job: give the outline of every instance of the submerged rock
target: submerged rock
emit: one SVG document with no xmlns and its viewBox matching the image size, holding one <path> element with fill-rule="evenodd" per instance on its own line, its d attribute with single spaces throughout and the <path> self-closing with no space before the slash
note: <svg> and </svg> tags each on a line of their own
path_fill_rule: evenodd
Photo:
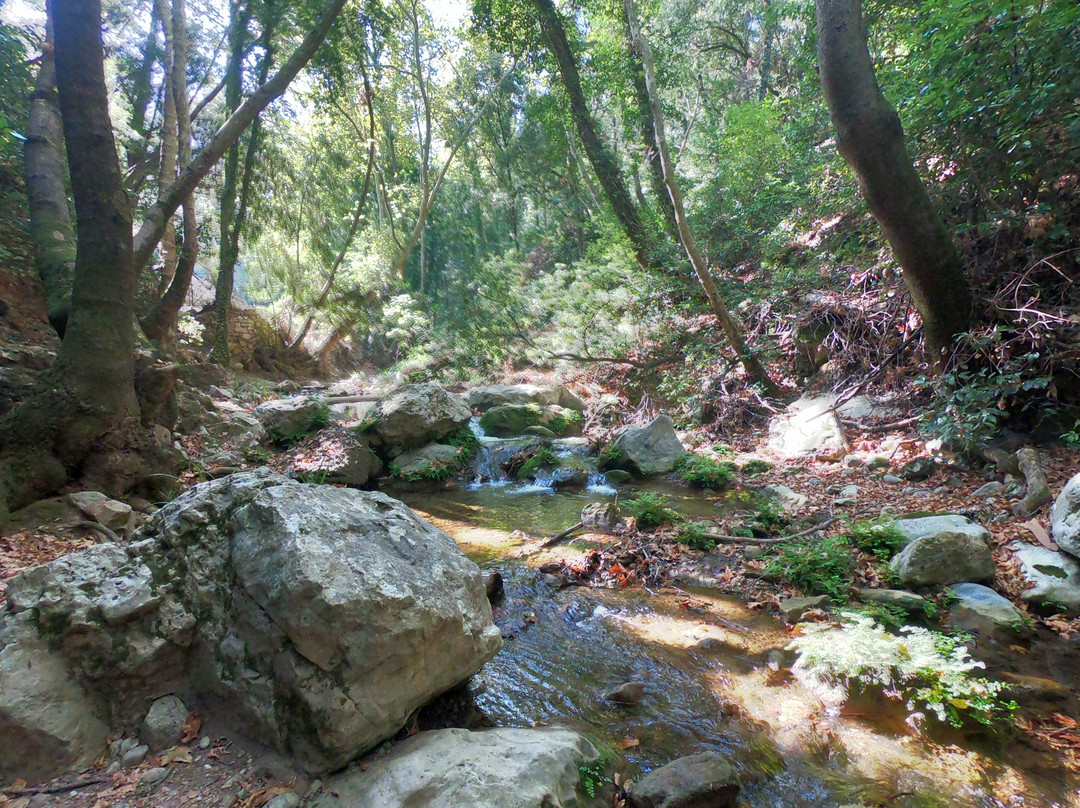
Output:
<svg viewBox="0 0 1080 808">
<path fill-rule="evenodd" d="M 628 804 L 632 808 L 734 808 L 740 788 L 740 782 L 737 770 L 727 759 L 713 752 L 706 752 L 678 759 L 649 773 L 634 785 Z"/>
<path fill-rule="evenodd" d="M 350 770 L 326 783 L 324 795 L 314 799 L 313 808 L 600 808 L 611 803 L 611 795 L 596 790 L 592 798 L 581 786 L 583 768 L 601 766 L 599 751 L 582 735 L 563 728 L 499 729 L 471 732 L 460 728 L 423 732 L 396 744 L 385 757 L 370 759 L 364 767 Z"/>
<path fill-rule="evenodd" d="M 621 429 L 612 442 L 603 451 L 601 457 L 605 468 L 620 469 L 642 476 L 649 476 L 670 473 L 686 451 L 676 435 L 671 417 L 667 415 L 660 415 L 644 426 L 628 426 Z"/>
<path fill-rule="evenodd" d="M 1008 600 L 988 587 L 973 583 L 962 583 L 949 587 L 947 592 L 957 600 L 950 608 L 950 616 L 955 625 L 967 631 L 977 634 L 1002 637 L 1022 635 L 1028 632 L 1028 618 Z"/>
<path fill-rule="evenodd" d="M 643 683 L 638 681 L 630 681 L 620 685 L 613 690 L 604 695 L 604 700 L 615 704 L 626 705 L 632 705 L 639 704 L 645 698 L 645 687 Z"/>
</svg>

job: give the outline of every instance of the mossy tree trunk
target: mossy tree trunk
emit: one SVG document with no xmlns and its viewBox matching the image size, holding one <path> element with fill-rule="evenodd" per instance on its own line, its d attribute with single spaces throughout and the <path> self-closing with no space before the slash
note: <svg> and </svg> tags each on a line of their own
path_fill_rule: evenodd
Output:
<svg viewBox="0 0 1080 808">
<path fill-rule="evenodd" d="M 905 282 L 923 321 L 925 340 L 936 365 L 940 363 L 942 351 L 952 344 L 954 336 L 968 327 L 971 310 L 971 295 L 957 251 L 906 150 L 903 130 L 898 114 L 880 92 L 869 53 L 860 0 L 816 0 L 819 67 L 824 94 L 837 132 L 838 149 L 855 174 L 871 211 L 879 223 L 903 272 Z"/>
</svg>

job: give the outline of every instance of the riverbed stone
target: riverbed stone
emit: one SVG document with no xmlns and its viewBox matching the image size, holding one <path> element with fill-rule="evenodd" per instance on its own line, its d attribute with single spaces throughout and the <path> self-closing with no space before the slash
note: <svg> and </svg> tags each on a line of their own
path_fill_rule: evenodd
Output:
<svg viewBox="0 0 1080 808">
<path fill-rule="evenodd" d="M 628 804 L 632 808 L 734 808 L 740 788 L 738 772 L 732 763 L 722 756 L 714 752 L 704 752 L 696 755 L 680 758 L 651 772 L 635 783 Z"/>
<path fill-rule="evenodd" d="M 776 501 L 785 511 L 792 512 L 799 510 L 809 502 L 809 498 L 806 495 L 798 493 L 786 486 L 778 484 L 771 484 L 761 487 L 760 492 L 766 496 Z"/>
<path fill-rule="evenodd" d="M 928 599 L 909 591 L 904 590 L 884 589 L 861 588 L 855 590 L 859 600 L 869 603 L 876 603 L 888 606 L 897 606 L 910 613 L 925 612 L 926 608 L 931 603 Z"/>
<path fill-rule="evenodd" d="M 620 469 L 641 476 L 652 476 L 671 472 L 680 458 L 687 452 L 674 431 L 674 423 L 669 415 L 661 414 L 644 426 L 631 426 L 623 427 L 601 455 L 605 468 Z"/>
<path fill-rule="evenodd" d="M 1063 551 L 1076 558 L 1080 558 L 1080 474 L 1076 474 L 1065 485 L 1055 500 L 1051 512 L 1051 530 L 1054 540 Z"/>
<path fill-rule="evenodd" d="M 168 695 L 154 701 L 142 723 L 140 730 L 140 739 L 154 752 L 173 746 L 178 743 L 182 735 L 184 723 L 188 714 L 186 705 L 176 695 Z"/>
<path fill-rule="evenodd" d="M 619 469 L 610 469 L 604 473 L 604 479 L 608 484 L 616 487 L 624 485 L 628 483 L 632 480 L 632 475 L 627 471 Z"/>
<path fill-rule="evenodd" d="M 890 562 L 890 568 L 904 585 L 918 588 L 962 582 L 983 582 L 993 580 L 995 573 L 995 564 L 990 548 L 982 538 L 967 532 L 941 532 L 919 537 L 911 541 Z"/>
<path fill-rule="evenodd" d="M 897 518 L 894 524 L 897 531 L 903 538 L 903 547 L 918 539 L 936 537 L 947 539 L 959 536 L 965 536 L 987 543 L 992 536 L 987 529 L 960 515 L 944 514 L 938 515 L 912 518 L 902 517 Z"/>
<path fill-rule="evenodd" d="M 439 441 L 453 434 L 467 425 L 472 416 L 471 410 L 462 398 L 434 384 L 428 383 L 400 385 L 387 396 L 376 403 L 370 412 L 370 419 L 367 425 L 389 448 L 408 449 Z"/>
<path fill-rule="evenodd" d="M 1025 634 L 1025 628 L 1029 622 L 1024 613 L 1008 600 L 990 588 L 977 583 L 960 583 L 949 587 L 947 592 L 956 600 L 948 611 L 954 625 L 972 633 L 988 636 L 1007 637 Z"/>
<path fill-rule="evenodd" d="M 580 786 L 583 767 L 597 766 L 601 755 L 587 738 L 569 729 L 550 727 L 542 728 L 502 728 L 471 732 L 462 728 L 422 732 L 395 745 L 386 756 L 373 759 L 328 781 L 323 794 L 310 803 L 316 808 L 509 808 L 600 808 L 611 803 L 610 793 L 589 797 Z"/>
<path fill-rule="evenodd" d="M 637 681 L 630 681 L 622 684 L 604 695 L 604 700 L 615 704 L 626 705 L 632 705 L 639 704 L 645 698 L 645 687 L 644 683 Z"/>
<path fill-rule="evenodd" d="M 483 412 L 496 406 L 531 404 L 543 406 L 556 405 L 582 412 L 586 409 L 583 401 L 563 385 L 537 385 L 531 384 L 503 385 L 499 384 L 472 388 L 465 395 L 465 400 L 473 410 Z"/>
<path fill-rule="evenodd" d="M 98 545 L 20 574 L 9 582 L 9 613 L 0 614 L 0 628 L 19 618 L 42 631 L 96 706 L 107 709 L 114 726 L 140 721 L 148 699 L 169 692 L 202 702 L 218 719 L 290 754 L 311 771 L 335 770 L 395 733 L 418 707 L 473 675 L 501 646 L 479 569 L 460 552 L 452 538 L 420 519 L 400 502 L 380 493 L 299 483 L 263 469 L 197 485 L 157 512 L 129 545 Z M 125 619 L 110 619 L 101 607 L 116 601 L 128 611 Z M 117 601 L 115 581 L 137 582 Z M 150 597 L 136 597 L 144 583 Z"/>
<path fill-rule="evenodd" d="M 282 443 L 292 442 L 326 425 L 329 421 L 329 408 L 321 398 L 313 396 L 294 396 L 287 398 L 268 401 L 257 406 L 252 413 L 262 424 L 272 439 Z"/>
<path fill-rule="evenodd" d="M 815 610 L 825 611 L 831 608 L 833 601 L 827 594 L 803 597 L 793 597 L 784 599 L 779 602 L 779 609 L 789 624 L 793 624 L 801 621 L 806 613 Z"/>
<path fill-rule="evenodd" d="M 454 446 L 436 443 L 403 453 L 391 462 L 390 467 L 392 475 L 406 480 L 421 479 L 433 479 L 444 473 L 443 469 L 454 469 L 463 451 Z"/>
<path fill-rule="evenodd" d="M 995 481 L 989 481 L 972 492 L 971 496 L 978 498 L 988 498 L 1000 494 L 1004 488 L 1003 482 Z"/>
<path fill-rule="evenodd" d="M 131 506 L 125 503 L 114 500 L 99 492 L 88 491 L 69 493 L 68 498 L 71 503 L 90 519 L 114 530 L 119 530 L 125 527 L 131 518 L 132 510 Z"/>
<path fill-rule="evenodd" d="M 479 425 L 486 435 L 497 437 L 511 437 L 527 434 L 526 430 L 536 426 L 542 427 L 557 437 L 567 437 L 581 434 L 582 418 L 579 412 L 557 405 L 515 404 L 507 404 L 489 408 L 480 418 Z"/>
<path fill-rule="evenodd" d="M 590 527 L 605 530 L 611 530 L 618 522 L 618 508 L 614 502 L 603 502 L 599 503 L 591 503 L 583 507 L 580 518 L 583 527 Z"/>
<path fill-rule="evenodd" d="M 334 427 L 320 431 L 289 452 L 289 470 L 299 479 L 306 482 L 362 487 L 368 486 L 382 469 L 382 461 L 353 430 L 341 427 Z"/>
<path fill-rule="evenodd" d="M 1072 615 L 1080 615 L 1080 562 L 1063 552 L 1056 552 L 1037 545 L 1015 543 L 1011 546 L 1014 554 L 1021 564 L 1021 574 L 1033 585 L 1021 593 L 1021 598 L 1039 611 L 1060 610 Z"/>
<path fill-rule="evenodd" d="M 769 449 L 780 457 L 791 458 L 814 456 L 839 460 L 846 456 L 848 448 L 836 413 L 833 409 L 839 400 L 835 393 L 817 396 L 805 396 L 789 405 L 785 410 L 772 418 L 769 423 Z M 837 408 L 841 416 L 851 418 L 862 418 L 877 412 L 875 407 L 866 397 L 856 397 L 842 404 Z"/>
</svg>

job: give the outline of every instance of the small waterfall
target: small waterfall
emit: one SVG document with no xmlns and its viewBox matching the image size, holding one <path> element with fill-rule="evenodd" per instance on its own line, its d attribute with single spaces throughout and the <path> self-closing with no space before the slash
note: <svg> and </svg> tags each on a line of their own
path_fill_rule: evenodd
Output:
<svg viewBox="0 0 1080 808">
<path fill-rule="evenodd" d="M 473 417 L 470 422 L 470 429 L 477 438 L 480 444 L 479 448 L 470 468 L 470 475 L 473 481 L 470 487 L 474 488 L 484 485 L 506 486 L 512 482 L 506 475 L 502 466 L 529 441 L 529 437 L 500 438 L 487 436 L 480 425 L 478 417 Z"/>
</svg>

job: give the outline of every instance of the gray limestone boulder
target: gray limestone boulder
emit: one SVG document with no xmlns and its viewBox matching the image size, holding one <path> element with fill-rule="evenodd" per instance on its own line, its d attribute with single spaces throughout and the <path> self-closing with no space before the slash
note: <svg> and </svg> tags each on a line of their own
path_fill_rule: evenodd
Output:
<svg viewBox="0 0 1080 808">
<path fill-rule="evenodd" d="M 262 424 L 267 432 L 273 440 L 283 443 L 292 442 L 329 424 L 329 408 L 321 398 L 312 396 L 295 396 L 289 398 L 267 401 L 257 406 L 252 413 Z"/>
<path fill-rule="evenodd" d="M 1021 574 L 1033 585 L 1020 594 L 1022 599 L 1040 611 L 1060 610 L 1072 615 L 1080 615 L 1080 564 L 1072 557 L 1064 553 L 1052 551 L 1040 546 L 1016 543 L 1011 546 L 1015 557 L 1021 562 Z"/>
<path fill-rule="evenodd" d="M 995 564 L 990 548 L 981 536 L 965 531 L 942 531 L 920 536 L 912 540 L 890 562 L 890 569 L 895 573 L 902 584 L 916 588 L 965 582 L 980 582 L 993 580 L 995 573 Z"/>
<path fill-rule="evenodd" d="M 7 615 L 0 613 L 0 739 L 0 779 L 9 780 L 21 778 L 32 784 L 70 770 L 81 770 L 92 765 L 106 747 L 108 729 L 91 699 L 73 676 L 63 656 L 49 648 L 47 641 L 40 637 L 28 614 Z"/>
<path fill-rule="evenodd" d="M 924 517 L 908 518 L 900 517 L 895 520 L 895 527 L 904 540 L 903 547 L 918 539 L 937 537 L 946 539 L 958 537 L 968 537 L 986 543 L 992 536 L 986 528 L 972 522 L 964 516 L 946 514 Z"/>
<path fill-rule="evenodd" d="M 793 624 L 801 621 L 807 612 L 818 610 L 826 611 L 832 607 L 833 601 L 827 594 L 803 597 L 793 597 L 784 599 L 779 602 L 779 608 L 788 623 Z"/>
<path fill-rule="evenodd" d="M 582 525 L 586 527 L 595 528 L 603 530 L 612 530 L 619 522 L 618 506 L 613 502 L 589 503 L 583 507 L 580 518 Z"/>
<path fill-rule="evenodd" d="M 798 493 L 786 486 L 778 484 L 771 484 L 762 487 L 759 492 L 767 497 L 776 501 L 785 511 L 792 512 L 799 510 L 809 502 L 809 498 L 806 495 Z"/>
<path fill-rule="evenodd" d="M 621 429 L 612 442 L 603 450 L 602 457 L 606 468 L 620 469 L 642 476 L 650 476 L 670 473 L 686 451 L 676 435 L 671 417 L 667 415 L 660 415 L 644 426 L 628 426 Z"/>
<path fill-rule="evenodd" d="M 382 463 L 378 457 L 353 430 L 338 427 L 321 431 L 304 442 L 289 454 L 289 470 L 303 481 L 355 487 L 366 487 L 382 470 Z"/>
<path fill-rule="evenodd" d="M 403 453 L 392 461 L 390 467 L 392 475 L 406 480 L 421 479 L 434 479 L 445 469 L 454 470 L 463 458 L 463 451 L 457 447 L 443 444 L 430 444 L 421 448 Z"/>
<path fill-rule="evenodd" d="M 90 519 L 114 530 L 119 530 L 125 527 L 131 518 L 132 510 L 131 506 L 125 503 L 114 500 L 99 492 L 89 491 L 71 493 L 67 496 L 71 503 Z"/>
<path fill-rule="evenodd" d="M 154 701 L 142 723 L 140 730 L 140 739 L 154 752 L 176 745 L 182 736 L 183 726 L 188 714 L 187 708 L 181 700 L 174 695 L 167 695 Z"/>
<path fill-rule="evenodd" d="M 794 402 L 770 420 L 768 448 L 774 453 L 785 458 L 796 458 L 810 456 L 825 456 L 840 459 L 846 454 L 848 448 L 836 413 L 832 409 L 838 399 L 832 394 L 813 397 L 805 396 Z M 841 405 L 840 412 L 851 417 L 867 405 L 865 399 L 858 398 Z"/>
<path fill-rule="evenodd" d="M 556 405 L 582 412 L 586 409 L 584 402 L 563 385 L 547 385 L 519 384 L 517 385 L 489 385 L 470 389 L 465 395 L 466 402 L 474 410 L 483 412 L 493 407 L 507 405 L 535 404 L 542 406 Z"/>
<path fill-rule="evenodd" d="M 1008 600 L 990 588 L 976 583 L 961 583 L 949 587 L 947 591 L 955 600 L 949 611 L 950 616 L 954 625 L 974 634 L 1003 638 L 1025 634 L 1029 622 L 1024 613 Z"/>
<path fill-rule="evenodd" d="M 633 808 L 735 808 L 740 787 L 740 779 L 735 766 L 725 758 L 715 752 L 704 752 L 699 754 L 678 759 L 649 773 L 634 785 L 628 804 Z"/>
<path fill-rule="evenodd" d="M 1080 558 L 1080 474 L 1076 474 L 1068 481 L 1054 502 L 1051 513 L 1051 529 L 1054 540 L 1063 551 L 1075 557 Z"/>
<path fill-rule="evenodd" d="M 571 730 L 553 727 L 533 729 L 503 728 L 472 732 L 460 728 L 423 732 L 396 744 L 385 757 L 370 759 L 363 768 L 354 768 L 327 782 L 323 795 L 313 801 L 314 808 L 518 808 L 600 808 L 611 803 L 611 793 L 590 797 L 582 786 L 582 768 L 599 765 L 600 753 L 585 737 Z"/>
<path fill-rule="evenodd" d="M 502 645 L 492 620 L 481 571 L 461 553 L 452 539 L 385 494 L 299 483 L 262 469 L 199 484 L 157 512 L 129 545 L 102 544 L 22 573 L 9 582 L 9 612 L 0 618 L 2 628 L 16 619 L 34 625 L 110 725 L 137 724 L 148 700 L 169 692 L 204 703 L 219 719 L 295 756 L 301 765 L 316 772 L 338 769 L 396 732 L 416 708 L 473 675 Z M 0 702 L 10 685 L 0 681 Z"/>
<path fill-rule="evenodd" d="M 490 408 L 480 417 L 479 424 L 486 435 L 497 437 L 512 437 L 527 434 L 535 427 L 540 427 L 557 437 L 569 437 L 581 434 L 583 420 L 579 412 L 556 405 L 518 404 L 506 404 Z"/>
<path fill-rule="evenodd" d="M 407 449 L 438 441 L 456 432 L 468 424 L 472 416 L 471 410 L 462 398 L 430 383 L 402 385 L 374 405 L 369 416 L 369 427 L 389 448 Z"/>
</svg>

